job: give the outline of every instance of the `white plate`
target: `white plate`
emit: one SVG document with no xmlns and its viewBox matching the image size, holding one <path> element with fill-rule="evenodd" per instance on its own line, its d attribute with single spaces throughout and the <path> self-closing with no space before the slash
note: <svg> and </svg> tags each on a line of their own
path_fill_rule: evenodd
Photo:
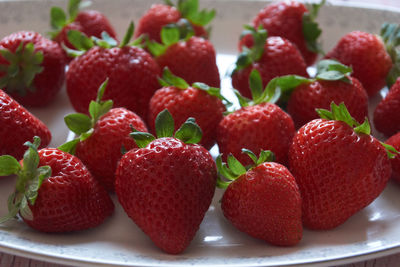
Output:
<svg viewBox="0 0 400 267">
<path fill-rule="evenodd" d="M 115 214 L 103 224 L 95 229 L 69 234 L 43 234 L 30 229 L 21 222 L 15 222 L 0 226 L 0 250 L 6 252 L 37 259 L 66 264 L 85 266 L 152 266 L 225 265 L 240 266 L 331 265 L 359 261 L 400 252 L 400 229 L 399 225 L 400 207 L 399 185 L 390 183 L 382 195 L 368 207 L 354 216 L 341 226 L 331 231 L 311 231 L 305 230 L 303 239 L 298 246 L 287 248 L 275 247 L 249 237 L 233 228 L 222 215 L 218 201 L 222 194 L 218 189 L 214 200 L 194 240 L 183 254 L 176 256 L 168 255 L 160 251 L 136 226 L 125 214 L 113 196 L 116 207 Z M 352 30 L 363 30 L 371 32 L 378 32 L 381 23 L 386 21 L 399 23 L 400 10 L 375 7 L 337 6 L 323 6 L 319 18 L 323 31 L 324 49 L 332 47 L 339 37 Z M 237 39 L 243 26 L 266 3 L 261 1 L 203 0 L 201 5 L 216 8 L 219 14 L 213 24 L 212 40 L 219 54 L 219 65 L 225 69 L 231 63 L 236 52 Z M 0 32 L 2 36 L 21 29 L 36 30 L 43 33 L 48 30 L 48 14 L 50 5 L 66 5 L 65 1 L 36 1 L 0 2 Z M 131 19 L 137 20 L 153 1 L 127 0 L 110 1 L 102 0 L 95 2 L 93 7 L 106 13 L 117 29 L 120 37 Z M 46 109 L 31 110 L 49 126 L 53 134 L 52 146 L 60 145 L 67 138 L 68 132 L 62 118 L 72 111 L 64 90 L 52 105 Z M 12 189 L 13 183 L 12 179 L 1 179 L 0 184 L 0 214 L 6 214 L 6 198 Z M 229 88 L 229 81 L 224 81 L 223 86 Z"/>
</svg>

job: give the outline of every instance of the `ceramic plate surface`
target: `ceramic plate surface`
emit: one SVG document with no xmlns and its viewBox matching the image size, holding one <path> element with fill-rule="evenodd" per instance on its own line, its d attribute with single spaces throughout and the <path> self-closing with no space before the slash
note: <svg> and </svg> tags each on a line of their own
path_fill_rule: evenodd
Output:
<svg viewBox="0 0 400 267">
<path fill-rule="evenodd" d="M 275 247 L 249 237 L 235 229 L 223 216 L 218 201 L 223 193 L 217 190 L 214 200 L 192 243 L 183 254 L 176 256 L 168 255 L 160 251 L 125 214 L 113 195 L 116 206 L 115 214 L 102 225 L 94 229 L 71 234 L 43 234 L 30 229 L 21 222 L 13 222 L 0 226 L 0 250 L 10 253 L 32 258 L 77 266 L 154 266 L 225 265 L 238 266 L 333 265 L 359 261 L 400 252 L 400 187 L 390 182 L 382 195 L 369 206 L 351 218 L 341 226 L 331 231 L 311 231 L 305 230 L 303 239 L 298 246 L 287 248 Z M 322 35 L 325 50 L 331 48 L 342 35 L 353 30 L 361 30 L 377 33 L 383 21 L 400 23 L 400 10 L 376 6 L 338 5 L 334 3 L 322 8 L 319 18 L 320 24 L 324 31 Z M 244 25 L 267 3 L 262 1 L 212 0 L 201 0 L 202 6 L 216 9 L 218 14 L 213 24 L 212 40 L 217 50 L 221 75 L 225 74 L 227 68 L 234 62 L 238 37 Z M 32 1 L 0 1 L 0 35 L 4 36 L 18 30 L 34 30 L 44 33 L 49 30 L 49 8 L 53 5 L 66 6 L 66 1 Z M 105 13 L 110 19 L 121 37 L 130 20 L 137 22 L 139 17 L 148 9 L 152 1 L 128 0 L 109 1 L 105 0 L 94 0 L 93 7 Z M 52 147 L 64 143 L 69 133 L 63 121 L 63 115 L 73 112 L 64 89 L 47 109 L 31 109 L 31 111 L 46 123 L 53 133 Z M 0 179 L 0 214 L 6 214 L 6 200 L 14 184 L 14 179 Z M 228 92 L 231 82 L 225 78 L 222 85 L 224 92 Z"/>
</svg>

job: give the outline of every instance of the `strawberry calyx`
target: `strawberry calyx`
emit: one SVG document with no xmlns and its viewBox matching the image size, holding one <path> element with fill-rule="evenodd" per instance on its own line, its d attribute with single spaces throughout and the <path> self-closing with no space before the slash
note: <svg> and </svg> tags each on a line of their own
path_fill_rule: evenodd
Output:
<svg viewBox="0 0 400 267">
<path fill-rule="evenodd" d="M 75 113 L 66 115 L 64 118 L 65 123 L 70 130 L 76 134 L 76 138 L 63 144 L 58 147 L 58 149 L 71 154 L 75 154 L 76 147 L 78 143 L 85 140 L 90 137 L 93 132 L 93 129 L 98 120 L 112 108 L 113 104 L 113 100 L 107 100 L 103 101 L 102 99 L 107 86 L 109 80 L 107 78 L 100 86 L 98 90 L 97 96 L 95 101 L 92 100 L 89 105 L 89 116 L 85 114 L 81 113 Z"/>
<path fill-rule="evenodd" d="M 205 26 L 211 22 L 215 16 L 216 15 L 216 11 L 214 9 L 210 10 L 206 10 L 206 9 L 199 10 L 199 1 L 197 0 L 178 0 L 176 5 L 170 0 L 164 0 L 165 3 L 170 6 L 175 6 L 178 10 L 180 13 L 181 17 L 186 19 L 195 25 L 201 26 Z"/>
<path fill-rule="evenodd" d="M 313 3 L 308 8 L 309 12 L 304 13 L 302 19 L 302 29 L 304 38 L 306 42 L 307 49 L 312 52 L 316 53 L 325 54 L 322 49 L 321 45 L 318 41 L 319 36 L 321 35 L 322 31 L 318 24 L 315 20 L 317 18 L 320 8 L 325 4 L 326 0 L 322 0 L 319 4 Z"/>
<path fill-rule="evenodd" d="M 54 31 L 52 31 L 48 33 L 53 41 L 65 26 L 73 22 L 76 18 L 80 10 L 81 10 L 91 5 L 91 1 L 71 0 L 70 0 L 68 4 L 68 13 L 69 17 L 68 19 L 67 15 L 62 8 L 58 7 L 52 7 L 50 10 L 50 23 L 53 30 Z"/>
<path fill-rule="evenodd" d="M 352 83 L 349 77 L 352 72 L 352 68 L 340 63 L 337 60 L 321 60 L 317 65 L 317 72 L 315 78 L 308 78 L 297 75 L 286 75 L 274 78 L 269 82 L 265 88 L 263 88 L 262 77 L 257 69 L 253 69 L 249 77 L 249 86 L 251 90 L 252 99 L 245 98 L 236 90 L 234 90 L 235 94 L 239 101 L 241 107 L 250 106 L 268 102 L 271 103 L 275 103 L 279 100 L 281 104 L 285 104 L 288 100 L 294 89 L 303 84 L 311 83 L 317 81 L 323 80 L 324 81 L 340 81 L 348 83 Z"/>
<path fill-rule="evenodd" d="M 218 176 L 216 186 L 223 189 L 227 188 L 231 183 L 241 176 L 245 174 L 250 170 L 260 165 L 265 162 L 270 162 L 275 160 L 275 156 L 273 152 L 269 150 L 261 150 L 258 158 L 251 150 L 243 148 L 241 152 L 247 154 L 251 159 L 255 163 L 245 167 L 230 153 L 227 158 L 227 163 L 222 162 L 222 155 L 220 154 L 216 159 L 216 163 L 219 175 Z M 226 178 L 226 180 L 223 179 L 222 176 Z"/>
<path fill-rule="evenodd" d="M 336 105 L 332 100 L 331 105 L 331 110 L 321 109 L 316 109 L 316 113 L 317 112 L 321 118 L 329 120 L 343 121 L 352 128 L 354 129 L 355 133 L 359 134 L 363 134 L 370 135 L 371 133 L 371 128 L 367 116 L 362 124 L 361 124 L 356 120 L 352 117 L 347 108 L 343 102 L 338 105 Z M 388 158 L 392 159 L 399 153 L 393 146 L 380 142 L 387 152 Z"/>
<path fill-rule="evenodd" d="M 172 86 L 182 90 L 184 90 L 190 87 L 190 85 L 182 78 L 175 75 L 170 71 L 168 67 L 163 68 L 163 73 L 161 78 L 157 78 L 161 86 L 165 87 Z M 207 84 L 199 82 L 196 82 L 191 85 L 192 88 L 195 88 L 204 91 L 210 95 L 218 98 L 223 101 L 223 104 L 227 107 L 229 107 L 233 104 L 221 94 L 221 89 L 219 88 L 208 86 Z"/>
<path fill-rule="evenodd" d="M 194 35 L 194 31 L 190 23 L 186 19 L 181 19 L 179 23 L 169 24 L 163 27 L 162 28 L 160 33 L 161 43 L 149 39 L 147 35 L 145 38 L 145 45 L 146 47 L 154 57 L 158 57 L 164 54 L 169 47 L 181 41 L 186 41 Z"/>
<path fill-rule="evenodd" d="M 232 75 L 237 71 L 241 70 L 247 67 L 261 58 L 264 52 L 264 48 L 265 44 L 268 34 L 266 30 L 261 25 L 256 29 L 249 25 L 244 25 L 245 30 L 242 32 L 241 37 L 242 38 L 250 33 L 252 36 L 254 41 L 254 45 L 250 48 L 246 46 L 242 46 L 242 51 L 239 55 L 236 61 L 234 71 L 233 69 Z"/>
<path fill-rule="evenodd" d="M 118 41 L 111 37 L 107 32 L 103 31 L 101 34 L 101 38 L 98 38 L 92 35 L 90 38 L 83 33 L 76 30 L 72 30 L 68 31 L 67 35 L 68 41 L 76 48 L 74 49 L 69 48 L 64 44 L 62 44 L 63 49 L 67 52 L 68 56 L 73 57 L 77 57 L 85 53 L 93 47 L 96 46 L 106 49 L 117 47 L 121 48 L 127 46 L 140 46 L 143 40 L 142 36 L 130 42 L 134 32 L 134 26 L 133 22 L 131 22 L 120 44 L 118 44 Z"/>
<path fill-rule="evenodd" d="M 383 40 L 387 53 L 390 55 L 393 65 L 386 78 L 386 81 L 389 88 L 395 83 L 398 77 L 400 77 L 400 25 L 393 23 L 384 23 L 381 28 L 380 35 Z"/>
<path fill-rule="evenodd" d="M 17 175 L 16 186 L 16 190 L 8 197 L 8 214 L 0 219 L 0 224 L 16 217 L 18 213 L 26 220 L 33 220 L 33 214 L 29 206 L 30 205 L 34 205 L 38 196 L 38 192 L 44 180 L 51 176 L 52 171 L 50 166 L 44 166 L 38 167 L 39 163 L 39 157 L 38 150 L 41 139 L 36 135 L 33 139 L 33 143 L 27 141 L 25 144 L 28 148 L 24 154 L 22 164 L 19 163 L 14 157 L 7 155 L 0 156 L 0 176 Z"/>
<path fill-rule="evenodd" d="M 44 58 L 42 51 L 35 51 L 34 43 L 25 43 L 21 42 L 14 53 L 7 49 L 0 49 L 1 56 L 8 61 L 8 64 L 0 64 L 0 72 L 4 74 L 0 79 L 0 88 L 7 88 L 7 93 L 17 93 L 22 96 L 26 95 L 28 91 L 35 92 L 36 89 L 33 83 L 35 76 L 43 71 L 42 63 Z"/>
<path fill-rule="evenodd" d="M 187 144 L 195 144 L 199 143 L 202 137 L 202 131 L 200 127 L 196 124 L 195 119 L 191 117 L 187 119 L 175 133 L 174 132 L 175 126 L 173 117 L 167 109 L 165 109 L 159 113 L 156 118 L 155 123 L 156 134 L 157 138 L 172 137 L 180 140 Z M 130 135 L 135 141 L 139 148 L 143 148 L 156 139 L 156 137 L 150 133 L 138 131 L 132 127 L 132 131 Z"/>
</svg>

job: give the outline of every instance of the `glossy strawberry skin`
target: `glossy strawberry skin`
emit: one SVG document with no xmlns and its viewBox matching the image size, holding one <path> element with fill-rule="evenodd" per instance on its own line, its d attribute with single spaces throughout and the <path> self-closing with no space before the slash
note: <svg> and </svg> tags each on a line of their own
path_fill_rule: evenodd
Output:
<svg viewBox="0 0 400 267">
<path fill-rule="evenodd" d="M 400 115 L 399 117 L 400 111 L 400 78 L 398 78 L 389 91 L 386 97 L 379 103 L 374 112 L 374 123 L 375 127 L 379 132 L 383 133 L 387 136 L 391 136 L 395 134 L 400 131 Z"/>
<path fill-rule="evenodd" d="M 340 39 L 336 45 L 325 57 L 335 59 L 346 65 L 351 66 L 353 70 L 352 76 L 356 77 L 363 85 L 369 96 L 373 96 L 386 85 L 386 77 L 392 66 L 392 62 L 390 57 L 386 50 L 383 42 L 378 36 L 368 33 L 359 31 L 355 31 L 347 34 Z"/>
<path fill-rule="evenodd" d="M 198 145 L 188 145 L 174 138 L 161 138 L 153 141 L 146 148 L 138 149 L 133 149 L 123 156 L 116 171 L 116 191 L 119 201 L 128 215 L 152 240 L 155 244 L 167 253 L 176 254 L 180 253 L 187 247 L 197 231 L 206 211 L 209 207 L 215 190 L 216 178 L 217 173 L 215 164 L 210 154 L 202 147 Z"/>
<path fill-rule="evenodd" d="M 61 31 L 53 40 L 59 43 L 59 44 L 64 43 L 68 48 L 76 49 L 68 40 L 67 34 L 69 30 L 77 30 L 83 33 L 89 37 L 93 36 L 101 39 L 101 34 L 103 31 L 108 33 L 112 38 L 116 38 L 116 34 L 114 29 L 105 15 L 100 12 L 93 10 L 88 10 L 84 11 L 80 11 L 75 19 L 72 23 L 66 25 Z"/>
<path fill-rule="evenodd" d="M 162 27 L 163 27 L 169 24 L 178 22 L 182 18 L 179 10 L 174 7 L 162 4 L 153 4 L 150 8 L 140 19 L 137 27 L 135 33 L 136 38 L 145 33 L 150 39 L 155 41 L 159 43 L 161 42 L 160 34 Z M 207 38 L 208 34 L 204 27 L 192 24 L 195 32 L 195 36 L 203 37 Z"/>
<path fill-rule="evenodd" d="M 149 115 L 148 124 L 154 132 L 155 126 L 155 119 L 158 114 L 165 109 L 168 109 L 175 121 L 175 131 L 190 117 L 194 117 L 197 123 L 202 130 L 203 136 L 200 144 L 209 149 L 215 144 L 216 138 L 216 129 L 219 123 L 223 118 L 223 114 L 225 108 L 221 100 L 214 96 L 210 95 L 204 91 L 191 87 L 184 90 L 172 86 L 164 87 L 156 91 L 150 101 Z"/>
<path fill-rule="evenodd" d="M 295 178 L 300 189 L 302 198 L 303 225 L 311 229 L 332 229 L 342 224 L 351 216 L 371 203 L 384 189 L 391 174 L 391 165 L 384 148 L 376 139 L 369 135 L 355 133 L 353 129 L 343 122 L 320 119 L 316 119 L 303 126 L 295 135 L 289 153 L 290 170 Z"/>
<path fill-rule="evenodd" d="M 305 39 L 304 39 L 302 22 L 304 13 L 308 12 L 308 11 L 304 4 L 296 1 L 281 1 L 279 2 L 270 4 L 261 10 L 253 20 L 253 24 L 257 29 L 261 24 L 268 32 L 268 36 L 279 36 L 284 38 L 295 44 L 301 53 L 305 61 L 308 66 L 313 64 L 317 57 L 317 53 L 308 50 Z"/>
<path fill-rule="evenodd" d="M 392 171 L 392 176 L 391 176 L 396 182 L 400 183 L 400 156 L 398 155 L 396 155 L 393 159 L 389 160 L 391 161 Z M 400 132 L 399 132 L 387 139 L 385 143 L 390 145 L 394 147 L 397 151 L 400 151 Z"/>
<path fill-rule="evenodd" d="M 266 162 L 250 170 L 229 185 L 223 196 L 221 203 L 221 207 L 224 215 L 236 227 L 240 230 L 252 236 L 266 241 L 272 244 L 282 246 L 289 246 L 297 244 L 302 239 L 301 202 L 301 198 L 299 189 L 294 178 L 287 168 L 280 164 L 272 162 Z"/>
<path fill-rule="evenodd" d="M 197 37 L 192 37 L 186 41 L 181 41 L 169 47 L 162 55 L 157 57 L 156 60 L 162 70 L 167 66 L 173 74 L 182 78 L 190 84 L 197 82 L 202 82 L 214 87 L 220 87 L 220 78 L 218 68 L 216 64 L 216 52 L 210 41 Z"/>
<path fill-rule="evenodd" d="M 87 113 L 90 101 L 96 99 L 97 92 L 99 85 L 109 78 L 109 82 L 105 93 L 103 99 L 112 99 L 114 102 L 114 107 L 124 107 L 136 113 L 143 118 L 146 118 L 149 100 L 155 91 L 160 87 L 157 78 L 160 74 L 160 70 L 157 64 L 149 54 L 142 49 L 137 47 L 129 47 L 105 49 L 98 47 L 94 47 L 83 55 L 76 58 L 70 63 L 66 79 L 67 92 L 70 100 L 75 110 L 82 113 Z"/>
<path fill-rule="evenodd" d="M 290 74 L 294 74 L 306 77 L 308 77 L 304 60 L 296 46 L 287 40 L 280 37 L 269 37 L 266 41 L 263 54 L 259 61 L 254 62 L 249 66 L 241 70 L 234 72 L 232 76 L 232 86 L 236 89 L 244 96 L 249 98 L 251 97 L 251 93 L 249 85 L 249 77 L 252 70 L 257 68 L 262 78 L 264 88 L 272 78 Z"/>
<path fill-rule="evenodd" d="M 276 161 L 283 164 L 287 164 L 287 155 L 295 130 L 293 121 L 290 116 L 276 105 L 269 103 L 264 103 L 258 105 L 245 107 L 226 116 L 220 123 L 217 130 L 217 141 L 220 151 L 223 155 L 224 161 L 231 152 L 243 165 L 253 164 L 251 160 L 246 154 L 242 153 L 242 149 L 245 148 L 250 150 L 257 154 L 262 150 L 271 150 L 276 155 Z"/>
<path fill-rule="evenodd" d="M 32 141 L 34 136 L 39 136 L 41 139 L 41 147 L 45 147 L 50 143 L 51 137 L 51 133 L 46 125 L 22 106 L 3 91 L 0 88 L 0 155 L 10 155 L 18 159 L 22 158 L 26 150 L 25 141 Z"/>
<path fill-rule="evenodd" d="M 115 173 L 118 163 L 122 155 L 122 146 L 127 151 L 137 146 L 134 140 L 128 135 L 131 131 L 131 126 L 137 130 L 143 132 L 147 132 L 147 128 L 141 118 L 133 112 L 123 108 L 114 108 L 100 118 L 95 125 L 94 130 L 91 136 L 77 145 L 75 154 L 85 165 L 89 170 L 95 179 L 96 179 L 109 191 L 114 191 Z"/>
<path fill-rule="evenodd" d="M 33 83 L 35 90 L 34 92 L 27 90 L 25 97 L 17 93 L 12 93 L 7 90 L 7 88 L 2 88 L 7 92 L 22 105 L 27 106 L 33 106 L 38 107 L 45 106 L 51 103 L 61 88 L 65 78 L 65 64 L 66 64 L 64 52 L 60 46 L 57 43 L 50 40 L 35 32 L 20 31 L 5 37 L 0 41 L 0 49 L 6 49 L 14 53 L 17 49 L 21 42 L 25 45 L 29 43 L 33 43 L 35 52 L 41 51 L 44 55 L 42 64 L 43 71 L 35 76 Z M 7 60 L 0 55 L 0 64 L 10 64 Z M 4 76 L 1 73 L 0 76 Z"/>
<path fill-rule="evenodd" d="M 315 109 L 317 108 L 330 109 L 330 105 L 332 101 L 337 104 L 344 102 L 350 113 L 359 123 L 362 123 L 368 115 L 368 95 L 360 82 L 356 78 L 350 77 L 351 83 L 348 83 L 340 81 L 317 81 L 307 84 L 301 85 L 294 90 L 290 97 L 287 107 L 287 111 L 291 116 L 297 129 L 306 123 L 319 117 Z"/>
<path fill-rule="evenodd" d="M 38 192 L 38 197 L 34 205 L 30 207 L 33 214 L 33 220 L 23 219 L 30 227 L 43 232 L 68 232 L 82 230 L 94 227 L 100 224 L 109 216 L 113 213 L 114 205 L 104 188 L 100 186 L 83 164 L 78 158 L 69 154 L 53 148 L 46 148 L 39 151 L 40 162 L 39 166 L 49 165 L 52 170 L 52 176 L 44 181 Z"/>
</svg>

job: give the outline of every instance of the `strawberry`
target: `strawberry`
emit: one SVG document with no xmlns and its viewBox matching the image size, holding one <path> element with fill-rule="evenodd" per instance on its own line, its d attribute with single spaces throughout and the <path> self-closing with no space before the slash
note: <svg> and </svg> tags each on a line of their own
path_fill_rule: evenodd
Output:
<svg viewBox="0 0 400 267">
<path fill-rule="evenodd" d="M 208 38 L 209 33 L 204 27 L 211 22 L 215 15 L 215 10 L 199 10 L 199 5 L 198 0 L 179 0 L 176 7 L 174 5 L 170 0 L 165 0 L 166 4 L 153 4 L 147 12 L 140 18 L 137 29 L 134 36 L 138 37 L 145 34 L 152 40 L 157 42 L 161 42 L 160 33 L 164 26 L 172 24 L 185 25 L 194 30 L 196 36 Z"/>
<path fill-rule="evenodd" d="M 166 68 L 163 72 L 162 85 L 165 86 L 156 91 L 150 101 L 149 110 L 148 124 L 154 131 L 156 117 L 162 110 L 167 109 L 172 115 L 175 121 L 175 129 L 178 129 L 178 126 L 185 122 L 188 117 L 194 117 L 203 132 L 203 137 L 200 143 L 208 150 L 215 144 L 216 136 L 216 129 L 220 121 L 222 120 L 225 107 L 221 101 L 226 99 L 221 95 L 219 88 L 210 87 L 202 83 L 195 83 L 191 86 L 184 80 L 174 75 Z"/>
<path fill-rule="evenodd" d="M 320 45 L 316 42 L 321 33 L 321 30 L 315 20 L 318 14 L 320 8 L 325 2 L 324 0 L 317 4 L 313 4 L 309 11 L 304 4 L 297 1 L 281 1 L 269 4 L 259 12 L 252 22 L 252 26 L 255 28 L 261 27 L 268 31 L 269 36 L 279 36 L 295 44 L 301 53 L 305 61 L 307 66 L 311 65 L 315 62 L 317 55 L 321 50 Z M 253 46 L 254 40 L 250 34 L 243 34 L 238 48 L 241 49 L 243 45 L 249 47 Z"/>
<path fill-rule="evenodd" d="M 104 95 L 104 99 L 113 99 L 115 107 L 123 107 L 133 111 L 143 118 L 147 117 L 148 102 L 155 91 L 160 87 L 157 78 L 160 74 L 160 70 L 157 64 L 149 54 L 139 47 L 132 46 L 128 43 L 133 33 L 133 25 L 132 22 L 120 46 L 116 46 L 117 42 L 113 39 L 109 38 L 102 40 L 98 39 L 94 41 L 75 31 L 69 31 L 70 40 L 76 47 L 81 48 L 79 52 L 68 51 L 72 54 L 79 55 L 69 65 L 66 80 L 67 93 L 74 108 L 77 112 L 87 113 L 88 108 L 90 101 L 96 98 L 97 90 L 102 82 L 108 77 L 109 79 L 108 88 Z"/>
<path fill-rule="evenodd" d="M 154 244 L 166 252 L 172 254 L 179 254 L 188 246 L 195 235 L 204 216 L 210 205 L 215 189 L 217 175 L 216 166 L 210 154 L 203 147 L 196 144 L 201 138 L 201 130 L 195 123 L 194 119 L 190 118 L 178 129 L 173 138 L 174 126 L 173 118 L 166 109 L 156 118 L 156 130 L 158 139 L 147 133 L 135 132 L 131 133 L 140 148 L 131 150 L 122 157 L 117 168 L 115 188 L 119 201 L 127 214 L 150 238 Z"/>
<path fill-rule="evenodd" d="M 396 154 L 394 158 L 391 158 L 392 174 L 392 176 L 391 176 L 396 182 L 400 183 L 400 155 Z M 400 132 L 399 132 L 387 139 L 385 143 L 392 146 L 393 147 L 398 151 L 400 151 Z"/>
<path fill-rule="evenodd" d="M 169 26 L 162 29 L 161 33 L 162 45 L 153 41 L 147 40 L 146 44 L 147 48 L 154 57 L 156 61 L 162 69 L 167 67 L 176 75 L 185 79 L 188 83 L 201 82 L 214 87 L 220 87 L 220 78 L 218 68 L 216 62 L 216 52 L 211 42 L 202 38 L 192 36 L 192 32 L 188 32 L 182 33 L 182 29 L 174 26 Z"/>
<path fill-rule="evenodd" d="M 28 149 L 25 153 L 20 165 L 14 157 L 6 155 L 0 157 L 0 175 L 6 175 L 17 174 L 16 188 L 14 192 L 9 198 L 8 204 L 9 214 L 0 219 L 1 224 L 15 217 L 18 213 L 25 223 L 36 230 L 44 232 L 68 232 L 82 230 L 94 227 L 102 223 L 114 211 L 114 205 L 107 193 L 93 178 L 90 173 L 78 158 L 55 148 L 45 148 L 37 151 L 41 138 L 35 137 L 33 143 L 27 142 Z"/>
<path fill-rule="evenodd" d="M 236 67 L 232 74 L 232 86 L 236 89 L 245 97 L 251 97 L 251 91 L 248 83 L 250 74 L 253 69 L 258 70 L 261 74 L 263 84 L 265 87 L 272 78 L 284 75 L 293 74 L 304 76 L 308 76 L 305 62 L 296 46 L 289 41 L 280 37 L 267 37 L 267 33 L 263 28 L 256 29 L 246 26 L 247 31 L 251 32 L 255 41 L 254 46 L 250 49 L 245 49 L 238 57 L 236 63 Z"/>
<path fill-rule="evenodd" d="M 301 198 L 299 189 L 295 179 L 286 167 L 278 163 L 270 162 L 273 157 L 273 152 L 261 150 L 259 159 L 254 153 L 249 150 L 243 149 L 243 152 L 247 154 L 253 161 L 252 165 L 246 168 L 232 155 L 228 155 L 228 161 L 229 169 L 219 155 L 216 161 L 219 172 L 230 181 L 226 182 L 219 177 L 217 181 L 217 186 L 221 188 L 227 188 L 221 200 L 221 207 L 224 215 L 235 227 L 251 236 L 264 240 L 274 245 L 283 246 L 290 246 L 295 245 L 301 240 L 303 230 L 301 216 Z"/>
<path fill-rule="evenodd" d="M 76 30 L 81 32 L 90 37 L 94 36 L 101 39 L 103 31 L 109 36 L 115 39 L 117 37 L 114 29 L 105 15 L 98 11 L 94 10 L 80 10 L 84 7 L 89 6 L 91 2 L 78 0 L 70 0 L 68 6 L 69 19 L 62 8 L 58 7 L 52 7 L 50 11 L 51 25 L 53 30 L 50 34 L 53 40 L 70 48 L 75 48 L 68 40 L 68 36 L 67 34 L 69 30 Z"/>
<path fill-rule="evenodd" d="M 381 31 L 382 37 L 372 34 L 360 31 L 354 31 L 347 34 L 340 39 L 336 45 L 325 57 L 335 59 L 344 64 L 352 67 L 354 72 L 353 76 L 357 78 L 363 85 L 369 96 L 373 96 L 386 85 L 386 81 L 390 87 L 400 75 L 400 57 L 398 56 L 396 47 L 399 42 L 399 37 L 396 37 L 400 31 L 400 27 L 395 24 L 383 24 Z"/>
<path fill-rule="evenodd" d="M 225 155 L 232 154 L 244 165 L 252 164 L 250 159 L 241 153 L 242 148 L 247 148 L 257 153 L 267 149 L 272 151 L 276 156 L 277 162 L 287 164 L 287 155 L 290 143 L 295 132 L 294 124 L 292 118 L 279 107 L 273 103 L 278 99 L 278 95 L 271 94 L 267 87 L 263 93 L 261 77 L 257 70 L 253 70 L 250 75 L 250 85 L 253 97 L 252 101 L 242 97 L 236 90 L 236 94 L 242 107 L 230 114 L 224 117 L 220 123 L 217 130 L 217 141 L 220 152 Z"/>
<path fill-rule="evenodd" d="M 295 135 L 289 153 L 290 169 L 298 184 L 302 195 L 302 203 L 303 225 L 311 229 L 331 229 L 343 224 L 346 220 L 376 199 L 384 189 L 391 174 L 391 168 L 389 158 L 383 144 L 370 135 L 370 128 L 367 118 L 361 126 L 349 113 L 343 103 L 338 106 L 332 103 L 331 110 L 317 109 L 322 119 L 316 119 L 304 125 Z"/>
<path fill-rule="evenodd" d="M 82 161 L 89 170 L 95 179 L 96 179 L 109 191 L 114 191 L 115 173 L 118 162 L 122 156 L 122 149 L 129 150 L 137 146 L 134 141 L 129 135 L 131 131 L 131 127 L 143 132 L 147 132 L 147 128 L 141 118 L 133 112 L 123 108 L 112 108 L 112 100 L 102 101 L 101 100 L 106 88 L 108 80 L 100 86 L 96 101 L 91 101 L 89 108 L 90 117 L 81 113 L 69 114 L 64 119 L 69 129 L 77 135 L 77 138 L 59 147 L 63 151 L 74 154 Z"/>
<path fill-rule="evenodd" d="M 287 106 L 287 111 L 291 116 L 297 129 L 306 123 L 319 117 L 315 109 L 318 108 L 329 108 L 332 101 L 336 103 L 344 102 L 345 105 L 349 107 L 350 114 L 361 124 L 368 115 L 368 96 L 362 84 L 355 78 L 349 76 L 353 69 L 333 60 L 323 60 L 318 63 L 316 77 L 312 79 L 296 76 L 285 76 L 278 78 L 284 81 L 274 81 L 280 88 L 283 93 L 282 103 L 290 94 Z M 285 80 L 290 82 L 284 82 Z"/>
<path fill-rule="evenodd" d="M 0 155 L 7 154 L 12 156 L 18 159 L 22 158 L 25 150 L 24 144 L 26 140 L 33 140 L 34 135 L 42 138 L 41 147 L 45 147 L 50 143 L 51 137 L 51 133 L 45 124 L 27 110 L 3 91 L 0 88 L 0 123 L 1 127 L 0 132 Z"/>
<path fill-rule="evenodd" d="M 58 44 L 50 40 L 35 32 L 20 31 L 4 37 L 0 42 L 0 88 L 2 88 L 11 96 L 21 104 L 25 106 L 45 106 L 52 102 L 58 92 L 59 92 L 64 81 L 65 73 L 65 59 L 63 50 Z"/>
<path fill-rule="evenodd" d="M 400 131 L 400 116 L 399 118 L 400 110 L 400 78 L 398 78 L 396 82 L 395 82 L 386 96 L 377 106 L 374 112 L 373 120 L 375 127 L 379 132 L 383 133 L 387 136 L 393 135 Z"/>
</svg>

